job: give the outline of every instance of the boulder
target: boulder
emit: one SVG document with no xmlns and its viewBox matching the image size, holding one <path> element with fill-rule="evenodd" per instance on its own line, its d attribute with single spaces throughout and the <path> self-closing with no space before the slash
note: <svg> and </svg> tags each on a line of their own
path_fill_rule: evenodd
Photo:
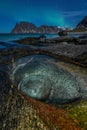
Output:
<svg viewBox="0 0 87 130">
<path fill-rule="evenodd" d="M 44 55 L 45 56 L 39 55 L 32 55 L 34 56 L 30 56 L 23 58 L 18 59 L 20 60 L 15 61 L 15 68 L 12 69 L 11 74 L 11 79 L 14 85 L 18 87 L 19 91 L 20 90 L 26 95 L 35 99 L 38 100 L 44 101 L 50 103 L 56 103 L 58 104 L 67 103 L 77 99 L 81 98 L 81 94 L 80 89 L 82 87 L 80 82 L 77 79 L 77 78 L 70 73 L 64 70 L 59 68 L 54 64 L 51 62 L 54 62 L 54 59 L 48 57 Z"/>
</svg>

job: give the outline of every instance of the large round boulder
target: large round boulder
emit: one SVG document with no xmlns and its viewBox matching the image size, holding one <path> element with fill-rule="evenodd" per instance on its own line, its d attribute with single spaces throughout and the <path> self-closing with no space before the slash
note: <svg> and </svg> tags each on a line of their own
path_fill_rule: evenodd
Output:
<svg viewBox="0 0 87 130">
<path fill-rule="evenodd" d="M 80 91 L 81 85 L 75 76 L 70 73 L 69 72 L 64 70 L 60 68 L 55 64 L 55 60 L 54 59 L 49 57 L 45 55 L 41 56 L 42 55 L 34 55 L 26 57 L 25 57 L 18 60 L 13 64 L 15 64 L 11 72 L 11 77 L 12 81 L 18 88 L 19 89 L 26 95 L 30 97 L 50 103 L 65 103 L 70 102 L 77 99 L 81 98 L 81 93 Z"/>
</svg>

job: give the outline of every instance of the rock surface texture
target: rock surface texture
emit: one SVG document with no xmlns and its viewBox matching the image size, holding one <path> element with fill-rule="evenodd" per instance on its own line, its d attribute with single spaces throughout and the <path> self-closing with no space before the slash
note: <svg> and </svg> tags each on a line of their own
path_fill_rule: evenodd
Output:
<svg viewBox="0 0 87 130">
<path fill-rule="evenodd" d="M 75 76 L 69 73 L 69 72 L 59 68 L 54 64 L 51 62 L 54 62 L 54 60 L 50 58 L 48 61 L 48 57 L 44 55 L 45 56 L 38 57 L 41 55 L 32 55 L 34 56 L 30 56 L 23 58 L 22 58 L 18 60 L 14 63 L 15 65 L 15 67 L 13 67 L 12 73 L 11 75 L 12 81 L 18 88 L 20 90 L 26 95 L 30 97 L 34 98 L 38 100 L 40 100 L 51 103 L 61 103 L 59 104 L 70 102 L 76 99 L 78 99 L 82 97 L 85 93 L 83 94 L 81 89 L 82 87 L 82 85 Z"/>
</svg>

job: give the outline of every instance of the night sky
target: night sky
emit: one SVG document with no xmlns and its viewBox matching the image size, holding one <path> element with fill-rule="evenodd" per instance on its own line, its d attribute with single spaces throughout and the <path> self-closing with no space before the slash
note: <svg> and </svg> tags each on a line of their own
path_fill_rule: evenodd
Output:
<svg viewBox="0 0 87 130">
<path fill-rule="evenodd" d="M 87 0 L 0 0 L 0 32 L 5 33 L 10 32 L 11 30 L 17 22 L 24 21 L 32 22 L 38 26 L 43 25 L 41 24 L 54 25 L 65 27 L 71 27 L 71 28 L 75 27 L 80 20 L 85 16 L 87 15 Z"/>
</svg>

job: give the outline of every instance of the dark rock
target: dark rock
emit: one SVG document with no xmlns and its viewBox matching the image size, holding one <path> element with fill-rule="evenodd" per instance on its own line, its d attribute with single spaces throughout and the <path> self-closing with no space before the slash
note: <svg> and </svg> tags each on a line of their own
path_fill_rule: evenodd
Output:
<svg viewBox="0 0 87 130">
<path fill-rule="evenodd" d="M 84 53 L 76 57 L 75 60 L 79 62 L 87 65 L 87 52 Z"/>
<path fill-rule="evenodd" d="M 78 37 L 81 39 L 87 38 L 87 34 L 85 34 L 83 35 Z"/>
<path fill-rule="evenodd" d="M 80 38 L 72 37 L 65 36 L 54 38 L 46 38 L 46 36 L 44 35 L 40 35 L 40 37 L 38 38 L 33 37 L 29 37 L 14 41 L 12 42 L 17 42 L 18 43 L 32 45 L 36 45 L 40 43 L 44 43 L 46 45 L 51 44 L 49 45 L 54 44 L 58 44 L 62 42 L 67 42 L 69 44 L 74 43 L 72 44 L 77 44 L 81 43 Z"/>
<path fill-rule="evenodd" d="M 43 43 L 44 42 L 45 44 L 46 40 L 46 36 L 44 35 L 40 35 L 39 39 L 40 37 L 40 42 Z"/>
<path fill-rule="evenodd" d="M 78 30 L 87 30 L 87 16 L 85 16 L 81 21 L 80 23 L 79 21 L 79 23 L 76 27 L 75 29 Z"/>
<path fill-rule="evenodd" d="M 35 45 L 38 44 L 39 40 L 40 42 L 40 38 L 34 37 L 26 37 L 28 38 L 24 38 L 19 40 L 13 41 L 15 42 L 23 44 Z"/>
<path fill-rule="evenodd" d="M 44 35 L 40 35 L 39 39 L 40 38 L 46 38 L 46 36 Z"/>
<path fill-rule="evenodd" d="M 60 36 L 67 36 L 67 32 L 65 31 L 61 31 L 57 34 Z"/>
</svg>

